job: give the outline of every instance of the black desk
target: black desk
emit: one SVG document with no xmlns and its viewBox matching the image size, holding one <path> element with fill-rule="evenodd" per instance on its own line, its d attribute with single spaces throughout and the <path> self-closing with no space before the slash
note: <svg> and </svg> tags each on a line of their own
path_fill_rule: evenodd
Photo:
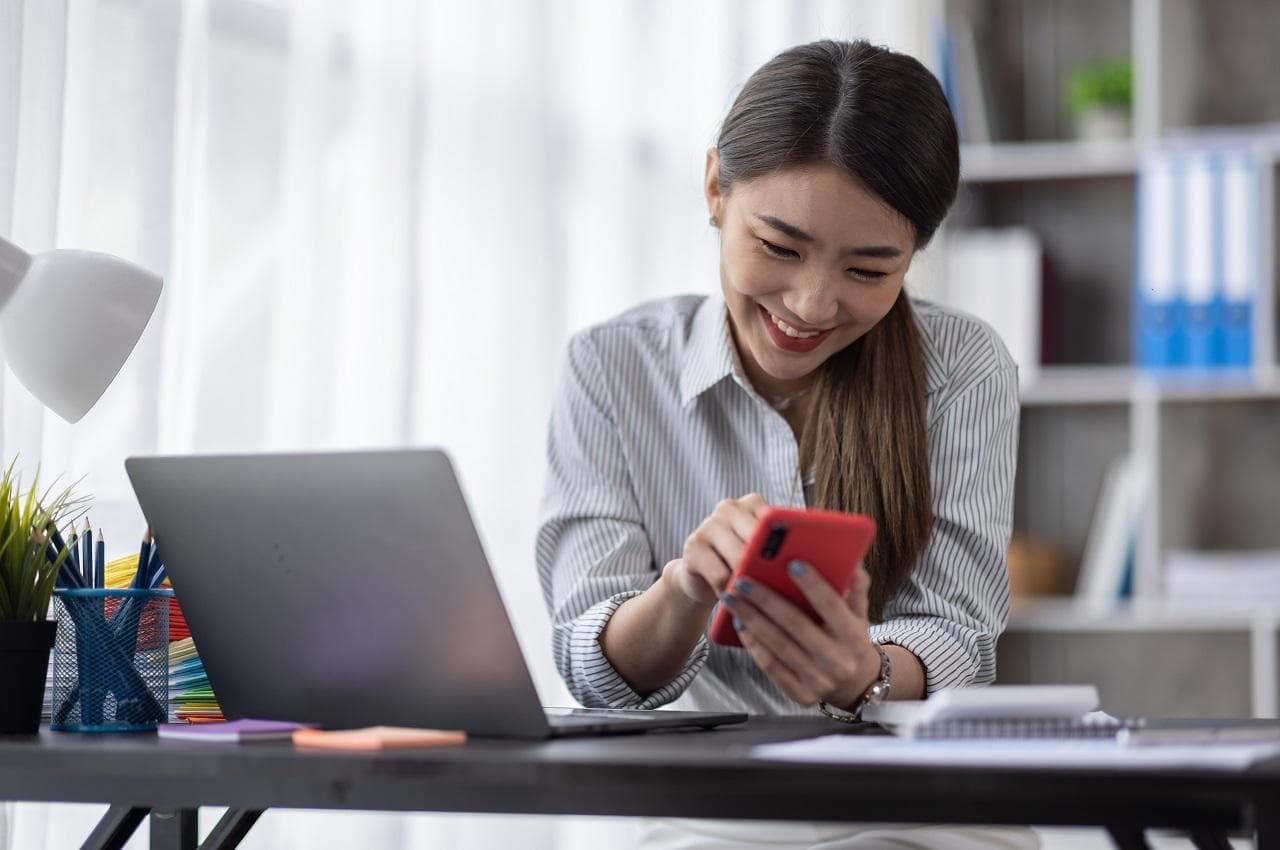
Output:
<svg viewBox="0 0 1280 850">
<path fill-rule="evenodd" d="M 371 755 L 296 751 L 287 742 L 234 745 L 160 740 L 150 735 L 118 736 L 44 733 L 38 738 L 0 738 L 0 799 L 113 804 L 85 847 L 118 847 L 149 814 L 153 849 L 196 847 L 196 806 L 232 807 L 203 847 L 231 848 L 267 807 L 370 810 L 604 815 L 692 816 L 769 819 L 1106 826 L 1121 847 L 1144 847 L 1143 827 L 1186 829 L 1201 848 L 1223 848 L 1227 830 L 1255 830 L 1258 850 L 1280 850 L 1280 758 L 1236 775 L 1211 772 L 831 766 L 750 761 L 746 751 L 753 744 L 841 731 L 829 720 L 760 720 L 712 731 L 529 743 L 479 739 L 462 748 Z"/>
</svg>

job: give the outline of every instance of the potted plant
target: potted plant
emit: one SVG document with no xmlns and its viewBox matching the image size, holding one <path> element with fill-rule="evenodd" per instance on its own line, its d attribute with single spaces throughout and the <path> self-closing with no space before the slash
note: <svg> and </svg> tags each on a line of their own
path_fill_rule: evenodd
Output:
<svg viewBox="0 0 1280 850">
<path fill-rule="evenodd" d="M 1074 118 L 1079 138 L 1086 140 L 1109 140 L 1126 138 L 1131 135 L 1131 111 L 1133 88 L 1133 68 L 1130 59 L 1114 59 L 1078 68 L 1068 77 L 1066 89 L 1067 104 Z"/>
<path fill-rule="evenodd" d="M 38 474 L 28 490 L 23 488 L 12 463 L 0 479 L 0 734 L 31 734 L 38 730 L 50 650 L 56 634 L 56 622 L 48 619 L 51 595 L 60 569 L 70 554 L 57 528 L 65 520 L 74 521 L 84 502 L 72 497 L 72 488 L 39 493 Z"/>
</svg>

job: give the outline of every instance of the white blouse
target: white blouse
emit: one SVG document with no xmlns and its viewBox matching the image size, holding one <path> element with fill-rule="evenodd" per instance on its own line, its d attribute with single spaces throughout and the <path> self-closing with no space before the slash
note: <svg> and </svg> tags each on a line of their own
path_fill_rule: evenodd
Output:
<svg viewBox="0 0 1280 850">
<path fill-rule="evenodd" d="M 554 658 L 571 693 L 586 707 L 651 708 L 675 702 L 682 708 L 786 715 L 810 711 L 790 700 L 760 672 L 745 649 L 712 645 L 703 636 L 674 680 L 650 695 L 633 692 L 604 656 L 598 637 L 619 604 L 650 587 L 668 561 L 681 556 L 685 539 L 722 499 L 758 492 L 771 504 L 804 507 L 806 498 L 797 478 L 798 444 L 788 423 L 750 386 L 731 340 L 726 307 L 720 294 L 668 298 L 644 304 L 571 338 L 550 423 L 547 451 L 548 465 L 536 551 L 540 582 L 552 618 Z M 905 646 L 924 663 L 928 693 L 943 687 L 991 682 L 995 677 L 995 644 L 1008 616 L 1007 546 L 1010 538 L 1019 407 L 1016 365 L 994 332 L 976 318 L 927 302 L 913 300 L 922 342 L 934 517 L 932 537 L 910 577 L 886 605 L 883 622 L 871 626 L 872 640 Z"/>
</svg>

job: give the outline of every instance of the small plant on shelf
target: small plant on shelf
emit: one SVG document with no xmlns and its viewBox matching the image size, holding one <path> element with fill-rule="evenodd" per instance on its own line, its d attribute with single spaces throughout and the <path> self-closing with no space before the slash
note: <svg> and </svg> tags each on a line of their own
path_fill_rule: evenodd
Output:
<svg viewBox="0 0 1280 850">
<path fill-rule="evenodd" d="M 1131 114 L 1133 95 L 1133 65 L 1128 58 L 1103 61 L 1078 68 L 1069 75 L 1066 87 L 1066 99 L 1080 138 L 1087 140 L 1107 140 L 1131 137 Z"/>
</svg>

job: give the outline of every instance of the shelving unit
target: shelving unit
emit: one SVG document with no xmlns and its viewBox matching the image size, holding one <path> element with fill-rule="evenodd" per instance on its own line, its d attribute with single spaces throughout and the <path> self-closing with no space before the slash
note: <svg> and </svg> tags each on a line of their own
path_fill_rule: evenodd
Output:
<svg viewBox="0 0 1280 850">
<path fill-rule="evenodd" d="M 1137 168 L 1139 147 L 1130 141 L 1068 142 L 1043 141 L 1036 142 L 965 145 L 961 149 L 962 174 L 969 183 L 986 183 L 1037 180 L 1056 180 L 1091 177 L 1132 176 Z"/>
<path fill-rule="evenodd" d="M 967 18 L 984 62 L 994 142 L 962 145 L 962 189 L 949 228 L 1026 226 L 1038 234 L 1051 269 L 1043 326 L 1049 357 L 1024 388 L 1014 532 L 1058 546 L 1070 566 L 1079 564 L 1106 469 L 1117 458 L 1130 453 L 1152 474 L 1134 553 L 1133 600 L 1110 614 L 1086 614 L 1074 604 L 1022 606 L 1002 641 L 1001 680 L 1078 681 L 1091 676 L 1103 688 L 1104 706 L 1123 711 L 1147 708 L 1136 688 L 1150 688 L 1150 676 L 1115 675 L 1115 668 L 1139 663 L 1194 688 L 1193 670 L 1179 669 L 1159 648 L 1176 646 L 1223 680 L 1208 701 L 1184 703 L 1184 712 L 1277 715 L 1277 611 L 1193 615 L 1164 606 L 1163 562 L 1171 548 L 1280 548 L 1280 512 L 1274 483 L 1280 479 L 1280 356 L 1277 351 L 1278 183 L 1280 176 L 1280 93 L 1271 82 L 1279 69 L 1280 15 L 1262 15 L 1248 0 L 1087 0 L 1048 4 L 1000 0 L 946 0 L 947 15 Z M 1246 138 L 1264 162 L 1259 283 L 1255 297 L 1253 366 L 1247 370 L 1149 373 L 1131 366 L 1131 309 L 1137 173 L 1145 150 L 1218 137 Z M 1061 103 L 1065 76 L 1079 64 L 1128 54 L 1134 62 L 1133 138 L 1100 142 L 1076 141 Z"/>
</svg>

